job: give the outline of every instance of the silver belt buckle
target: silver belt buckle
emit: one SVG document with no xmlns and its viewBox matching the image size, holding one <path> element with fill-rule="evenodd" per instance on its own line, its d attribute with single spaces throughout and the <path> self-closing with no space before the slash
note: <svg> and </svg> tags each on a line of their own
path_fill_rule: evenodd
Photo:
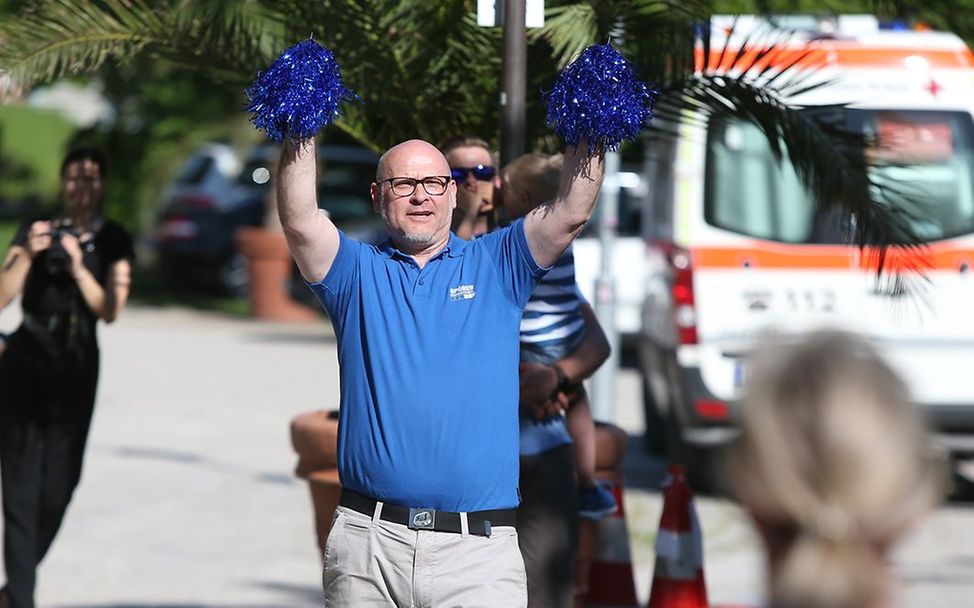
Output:
<svg viewBox="0 0 974 608">
<path fill-rule="evenodd" d="M 407 525 L 409 529 L 421 530 L 426 529 L 433 529 L 435 521 L 435 510 L 426 508 L 410 508 Z"/>
</svg>

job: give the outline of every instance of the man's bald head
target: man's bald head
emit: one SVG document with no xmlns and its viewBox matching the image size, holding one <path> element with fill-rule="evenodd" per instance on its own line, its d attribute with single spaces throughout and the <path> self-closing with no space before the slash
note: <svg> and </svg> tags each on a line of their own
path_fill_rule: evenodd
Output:
<svg viewBox="0 0 974 608">
<path fill-rule="evenodd" d="M 387 230 L 396 246 L 405 251 L 412 253 L 437 250 L 445 246 L 449 239 L 452 214 L 456 204 L 456 186 L 451 177 L 449 164 L 439 149 L 426 141 L 416 139 L 403 142 L 389 149 L 383 154 L 378 163 L 376 181 L 371 188 L 373 207 L 384 219 Z M 404 187 L 396 188 L 396 183 Z"/>
<path fill-rule="evenodd" d="M 398 144 L 388 149 L 380 158 L 377 166 L 376 181 L 384 180 L 392 177 L 424 177 L 430 175 L 437 175 L 450 176 L 450 168 L 446 159 L 437 147 L 423 140 L 413 139 Z M 416 170 L 421 170 L 426 173 L 414 174 Z"/>
</svg>

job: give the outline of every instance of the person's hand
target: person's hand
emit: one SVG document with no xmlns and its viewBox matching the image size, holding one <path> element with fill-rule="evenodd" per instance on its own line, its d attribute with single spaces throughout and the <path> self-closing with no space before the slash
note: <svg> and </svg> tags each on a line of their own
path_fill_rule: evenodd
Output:
<svg viewBox="0 0 974 608">
<path fill-rule="evenodd" d="M 560 393 L 554 395 L 558 384 L 558 377 L 554 369 L 546 365 L 538 363 L 522 363 L 519 368 L 520 400 L 522 406 L 529 410 L 533 417 L 538 420 L 543 420 L 561 414 L 567 406 L 567 397 Z"/>
<path fill-rule="evenodd" d="M 457 205 L 453 215 L 452 228 L 454 232 L 458 237 L 468 240 L 477 236 L 477 226 L 479 218 L 493 208 L 489 201 L 484 199 L 479 189 L 474 189 L 462 187 L 457 189 Z"/>
<path fill-rule="evenodd" d="M 568 409 L 571 401 L 570 397 L 563 392 L 558 391 L 540 408 L 536 408 L 535 413 L 538 420 L 549 418 L 558 415 L 563 415 Z"/>
<path fill-rule="evenodd" d="M 481 196 L 479 192 L 475 190 L 470 190 L 466 188 L 457 188 L 457 205 L 455 213 L 464 218 L 472 219 L 476 219 L 480 212 L 481 202 Z"/>
<path fill-rule="evenodd" d="M 47 249 L 52 245 L 51 228 L 51 223 L 48 221 L 37 221 L 32 223 L 27 233 L 26 248 L 29 255 L 32 258 L 42 251 Z"/>
<path fill-rule="evenodd" d="M 78 237 L 69 233 L 62 235 L 60 241 L 61 245 L 69 257 L 70 261 L 70 267 L 74 275 L 83 265 L 83 254 Z"/>
<path fill-rule="evenodd" d="M 489 181 L 485 182 L 478 182 L 478 187 L 477 191 L 480 198 L 478 209 L 478 215 L 486 215 L 494 211 L 494 201 L 495 189 L 493 181 Z"/>
<path fill-rule="evenodd" d="M 557 387 L 558 379 L 556 372 L 549 366 L 539 363 L 521 363 L 519 369 L 520 400 L 522 404 L 533 406 L 548 400 Z"/>
</svg>

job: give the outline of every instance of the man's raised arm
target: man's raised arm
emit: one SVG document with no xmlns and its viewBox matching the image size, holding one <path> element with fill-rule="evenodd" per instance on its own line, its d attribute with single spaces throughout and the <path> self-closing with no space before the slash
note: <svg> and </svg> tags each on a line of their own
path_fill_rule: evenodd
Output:
<svg viewBox="0 0 974 608">
<path fill-rule="evenodd" d="M 591 157 L 587 152 L 587 143 L 583 141 L 576 149 L 568 148 L 565 153 L 558 194 L 553 201 L 543 203 L 526 216 L 524 227 L 528 244 L 536 263 L 543 267 L 551 266 L 578 235 L 589 219 L 602 182 L 604 165 L 604 157 L 601 153 Z"/>
<path fill-rule="evenodd" d="M 311 283 L 319 282 L 325 277 L 336 257 L 340 243 L 338 230 L 325 213 L 317 207 L 317 162 L 316 145 L 313 138 L 293 142 L 285 142 L 282 146 L 277 183 L 277 199 L 278 213 L 292 254 L 303 277 Z"/>
</svg>

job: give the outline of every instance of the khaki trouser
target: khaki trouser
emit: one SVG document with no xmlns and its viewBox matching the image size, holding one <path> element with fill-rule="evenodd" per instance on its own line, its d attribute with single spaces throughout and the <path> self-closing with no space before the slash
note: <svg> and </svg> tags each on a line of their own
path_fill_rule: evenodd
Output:
<svg viewBox="0 0 974 608">
<path fill-rule="evenodd" d="M 396 607 L 401 608 L 524 608 L 526 604 L 526 579 L 515 527 L 494 527 L 490 537 L 423 530 L 412 530 L 403 525 L 379 520 L 381 502 L 371 517 L 341 506 L 336 510 L 334 522 L 325 548 L 323 582 L 326 608 Z"/>
</svg>

